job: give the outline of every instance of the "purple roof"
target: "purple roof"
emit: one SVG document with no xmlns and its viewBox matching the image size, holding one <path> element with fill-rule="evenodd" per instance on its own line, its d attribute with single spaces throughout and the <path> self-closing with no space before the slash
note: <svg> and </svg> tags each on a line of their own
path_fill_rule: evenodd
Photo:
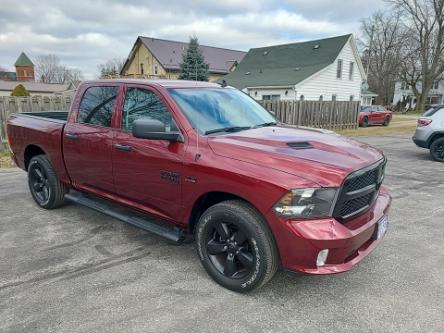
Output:
<svg viewBox="0 0 444 333">
<path fill-rule="evenodd" d="M 141 41 L 152 53 L 162 65 L 165 69 L 178 70 L 182 61 L 182 54 L 188 48 L 188 43 L 146 37 L 138 36 Z M 209 65 L 209 72 L 224 73 L 228 73 L 235 62 L 239 63 L 246 54 L 246 52 L 222 48 L 200 45 L 200 49 L 202 50 L 205 60 Z"/>
</svg>

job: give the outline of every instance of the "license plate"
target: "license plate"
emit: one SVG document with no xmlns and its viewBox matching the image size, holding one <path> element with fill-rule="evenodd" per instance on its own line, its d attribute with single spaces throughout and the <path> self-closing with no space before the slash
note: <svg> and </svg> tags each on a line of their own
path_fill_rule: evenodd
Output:
<svg viewBox="0 0 444 333">
<path fill-rule="evenodd" d="M 389 222 L 388 217 L 386 214 L 384 217 L 380 219 L 377 223 L 377 229 L 376 227 L 375 237 L 376 239 L 380 239 L 386 232 L 388 227 Z"/>
</svg>

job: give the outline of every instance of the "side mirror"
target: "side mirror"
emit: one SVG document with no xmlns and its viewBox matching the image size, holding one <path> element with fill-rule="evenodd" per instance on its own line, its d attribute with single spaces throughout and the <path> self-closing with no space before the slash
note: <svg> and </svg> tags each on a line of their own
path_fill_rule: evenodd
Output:
<svg viewBox="0 0 444 333">
<path fill-rule="evenodd" d="M 183 137 L 179 131 L 171 132 L 166 132 L 165 124 L 160 121 L 148 118 L 139 118 L 133 122 L 132 133 L 134 137 L 138 138 L 154 140 L 165 140 L 173 142 L 184 142 Z"/>
</svg>

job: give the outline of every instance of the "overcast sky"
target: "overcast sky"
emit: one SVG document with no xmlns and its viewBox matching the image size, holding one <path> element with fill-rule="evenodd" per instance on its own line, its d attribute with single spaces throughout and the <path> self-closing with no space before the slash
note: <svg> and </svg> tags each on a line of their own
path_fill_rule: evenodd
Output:
<svg viewBox="0 0 444 333">
<path fill-rule="evenodd" d="M 250 48 L 305 40 L 358 32 L 361 19 L 368 16 L 377 9 L 383 9 L 387 5 L 381 0 L 282 0 L 278 1 L 258 0 L 223 0 L 219 1 L 203 0 L 168 0 L 164 1 L 138 0 L 105 0 L 101 1 L 87 0 L 66 1 L 34 0 L 0 0 L 0 66 L 14 71 L 13 65 L 20 52 L 25 51 L 32 60 L 39 55 L 56 54 L 66 66 L 81 69 L 87 78 L 94 78 L 98 75 L 97 65 L 111 58 L 126 58 L 138 35 L 184 41 L 194 34 L 198 37 L 201 44 L 237 49 L 246 51 Z"/>
</svg>

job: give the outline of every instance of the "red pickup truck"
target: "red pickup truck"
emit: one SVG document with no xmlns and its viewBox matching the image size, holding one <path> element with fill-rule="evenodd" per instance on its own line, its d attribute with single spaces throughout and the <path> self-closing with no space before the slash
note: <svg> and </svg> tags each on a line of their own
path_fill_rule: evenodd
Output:
<svg viewBox="0 0 444 333">
<path fill-rule="evenodd" d="M 380 151 L 367 145 L 322 130 L 297 128 L 278 124 L 273 116 L 247 95 L 233 88 L 213 83 L 177 81 L 121 80 L 103 80 L 82 83 L 74 99 L 70 112 L 50 112 L 15 114 L 7 121 L 7 131 L 13 159 L 19 167 L 28 172 L 29 188 L 38 206 L 48 209 L 60 207 L 66 200 L 76 202 L 180 243 L 192 239 L 196 239 L 198 256 L 209 275 L 222 286 L 237 291 L 248 291 L 261 286 L 271 279 L 278 268 L 312 274 L 329 274 L 347 271 L 373 250 L 381 240 L 387 228 L 391 197 L 382 185 L 386 159 Z"/>
</svg>

